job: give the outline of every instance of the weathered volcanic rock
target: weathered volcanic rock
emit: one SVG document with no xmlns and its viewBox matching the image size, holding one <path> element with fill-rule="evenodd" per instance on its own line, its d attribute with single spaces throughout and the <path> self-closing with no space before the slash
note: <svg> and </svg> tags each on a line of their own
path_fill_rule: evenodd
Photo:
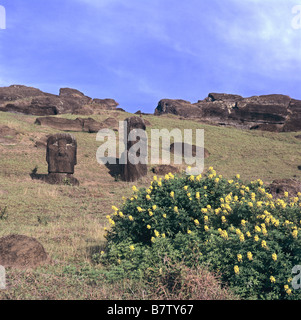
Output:
<svg viewBox="0 0 301 320">
<path fill-rule="evenodd" d="M 78 118 L 77 120 L 78 120 L 82 122 L 82 131 L 90 133 L 96 133 L 105 126 L 104 125 L 104 124 L 97 121 L 91 118 L 83 119 Z"/>
<path fill-rule="evenodd" d="M 193 105 L 188 101 L 177 99 L 178 100 L 167 99 L 163 99 L 161 100 L 160 100 L 158 105 L 155 111 L 155 115 L 168 114 L 172 114 L 180 116 L 187 118 L 192 118 L 196 117 L 197 118 L 201 116 L 199 108 Z"/>
<path fill-rule="evenodd" d="M 208 97 L 205 100 L 209 102 L 220 101 L 235 101 L 235 102 L 243 100 L 243 97 L 239 95 L 230 94 L 220 93 L 209 93 Z M 203 101 L 198 101 L 201 102 Z"/>
<path fill-rule="evenodd" d="M 119 122 L 114 118 L 110 117 L 106 119 L 102 122 L 104 127 L 114 128 L 118 128 L 119 124 Z"/>
<path fill-rule="evenodd" d="M 57 129 L 62 131 L 81 132 L 97 133 L 100 129 L 104 127 L 105 126 L 101 123 L 91 118 L 78 118 L 74 120 L 70 119 L 61 118 L 53 117 L 42 117 L 36 119 L 35 124 L 40 125 L 48 126 L 52 128 Z"/>
<path fill-rule="evenodd" d="M 49 127 L 63 131 L 73 131 L 75 132 L 82 131 L 82 123 L 81 121 L 77 119 L 75 120 L 62 118 L 50 117 L 42 117 L 36 119 L 35 124 L 38 125 L 49 126 Z"/>
<path fill-rule="evenodd" d="M 67 88 L 61 88 L 58 96 L 56 95 L 47 93 L 35 88 L 18 85 L 11 85 L 13 86 L 0 88 L 0 111 L 18 113 L 41 116 L 45 116 L 70 113 L 75 114 L 81 114 L 86 115 L 93 114 L 95 110 L 113 110 L 118 104 L 114 99 L 105 99 L 104 100 L 98 99 L 97 103 L 91 98 L 86 96 L 81 92 L 75 89 Z"/>
<path fill-rule="evenodd" d="M 9 87 L 0 87 L 0 103 L 5 102 L 9 102 L 30 97 L 32 97 L 45 96 L 46 94 L 40 90 L 35 88 L 25 86 L 21 85 L 13 85 Z"/>
<path fill-rule="evenodd" d="M 290 102 L 288 110 L 288 114 L 289 113 L 286 121 L 283 127 L 283 131 L 286 132 L 297 131 L 301 131 L 301 101 L 299 100 L 292 99 Z"/>
<path fill-rule="evenodd" d="M 183 118 L 194 119 L 198 119 L 206 122 L 218 124 L 229 125 L 249 129 L 279 132 L 286 131 L 301 131 L 301 101 L 292 99 L 288 96 L 278 94 L 255 96 L 248 98 L 244 98 L 238 95 L 232 95 L 220 93 L 210 93 L 206 99 L 200 100 L 196 103 L 192 104 L 184 100 L 178 100 L 164 99 L 159 102 L 154 115 L 171 114 L 177 115 Z"/>
<path fill-rule="evenodd" d="M 89 97 L 84 95 L 83 93 L 78 90 L 70 88 L 61 88 L 59 92 L 59 96 L 62 97 L 69 98 L 73 98 L 82 100 L 82 103 L 86 103 L 87 104 L 91 102 L 92 100 L 93 99 Z"/>
<path fill-rule="evenodd" d="M 247 98 L 238 102 L 234 111 L 230 112 L 229 118 L 242 123 L 271 124 L 284 124 L 286 120 L 288 114 L 288 110 L 290 99 L 288 96 L 278 95 L 267 95 L 263 96 Z"/>
<path fill-rule="evenodd" d="M 92 107 L 96 109 L 97 108 L 107 110 L 115 110 L 118 105 L 119 107 L 119 103 L 118 103 L 113 99 L 93 99 L 92 103 Z"/>
<path fill-rule="evenodd" d="M 35 238 L 28 237 L 23 235 L 11 235 L 0 238 L 0 265 L 6 267 L 10 267 L 22 269 L 27 268 L 34 268 L 51 261 L 50 260 L 49 257 L 44 248 Z"/>
</svg>

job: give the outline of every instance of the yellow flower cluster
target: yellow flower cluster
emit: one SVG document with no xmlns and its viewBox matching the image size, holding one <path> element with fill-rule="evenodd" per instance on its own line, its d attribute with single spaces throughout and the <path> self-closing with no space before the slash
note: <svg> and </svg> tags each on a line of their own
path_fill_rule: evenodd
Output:
<svg viewBox="0 0 301 320">
<path fill-rule="evenodd" d="M 288 285 L 284 285 L 284 288 L 287 294 L 290 295 L 292 294 L 292 290 L 290 289 Z"/>
<path fill-rule="evenodd" d="M 203 186 L 203 189 L 197 185 L 199 189 L 195 190 L 192 186 L 195 182 L 201 182 L 202 175 L 196 176 L 191 175 L 187 180 L 187 185 L 184 186 L 182 190 L 168 191 L 169 201 L 173 204 L 169 208 L 172 212 L 169 216 L 176 217 L 175 213 L 180 215 L 180 212 L 185 212 L 186 208 L 174 200 L 180 198 L 180 193 L 184 191 L 190 201 L 197 200 L 192 204 L 199 204 L 199 209 L 192 209 L 190 219 L 191 225 L 183 225 L 184 231 L 192 235 L 194 230 L 200 230 L 201 225 L 207 233 L 205 237 L 210 241 L 208 237 L 215 234 L 214 223 L 218 223 L 223 229 L 216 227 L 221 238 L 232 241 L 241 241 L 242 248 L 254 240 L 253 246 L 269 255 L 272 263 L 282 259 L 276 255 L 275 248 L 270 241 L 274 228 L 278 228 L 279 231 L 286 230 L 287 234 L 294 239 L 298 239 L 301 223 L 301 219 L 296 225 L 294 222 L 287 220 L 283 222 L 282 217 L 278 213 L 285 209 L 301 207 L 301 193 L 296 197 L 289 199 L 287 192 L 284 199 L 276 199 L 264 189 L 262 180 L 251 181 L 254 186 L 247 187 L 241 184 L 240 175 L 236 175 L 235 179 L 228 181 L 227 188 L 234 190 L 233 193 L 225 194 L 220 198 L 217 207 L 211 208 L 211 206 L 206 204 L 201 207 L 204 197 L 214 195 L 215 189 L 222 185 L 222 176 L 217 177 L 214 168 L 210 167 L 207 177 L 213 181 L 208 181 L 208 186 Z M 135 207 L 139 213 L 146 212 L 151 218 L 145 227 L 152 233 L 151 242 L 155 242 L 158 237 L 166 238 L 165 232 L 161 234 L 156 229 L 157 219 L 167 219 L 167 215 L 163 210 L 155 205 L 148 209 L 139 203 L 142 207 Z M 234 273 L 238 275 L 243 269 L 242 265 L 246 263 L 251 264 L 254 258 L 252 252 L 248 251 L 244 257 L 242 253 L 237 253 L 237 262 L 235 259 Z M 146 191 L 146 200 L 150 201 L 155 198 L 152 194 L 158 187 L 162 187 L 162 179 L 154 176 L 150 186 Z M 124 215 L 117 207 L 113 206 L 115 221 L 109 216 L 107 216 L 110 224 L 114 226 L 116 219 L 124 218 Z M 233 212 L 241 208 L 245 211 L 239 211 L 248 213 L 244 216 L 240 216 L 239 225 L 232 226 L 233 221 L 237 221 L 236 217 L 232 218 Z M 170 173 L 165 176 L 165 180 L 175 179 L 174 175 Z M 287 294 L 291 294 L 290 286 L 284 285 Z M 127 216 L 130 221 L 134 221 L 135 214 Z M 138 194 L 138 189 L 134 185 L 132 188 L 133 192 Z M 270 282 L 276 283 L 275 277 L 271 275 Z M 134 246 L 130 246 L 131 251 L 135 250 Z M 132 199 L 137 199 L 137 195 L 133 195 Z M 279 282 L 278 276 L 274 274 Z M 174 204 L 179 204 L 180 208 Z M 161 188 L 160 191 L 166 191 Z M 168 213 L 171 211 L 164 211 Z M 257 256 L 255 251 L 254 255 Z"/>
<path fill-rule="evenodd" d="M 235 264 L 234 269 L 235 274 L 239 274 L 239 270 L 240 271 L 238 266 L 236 265 Z"/>
<path fill-rule="evenodd" d="M 228 240 L 229 239 L 228 234 L 226 230 L 221 230 L 223 229 L 219 228 L 218 231 L 223 239 Z"/>
</svg>

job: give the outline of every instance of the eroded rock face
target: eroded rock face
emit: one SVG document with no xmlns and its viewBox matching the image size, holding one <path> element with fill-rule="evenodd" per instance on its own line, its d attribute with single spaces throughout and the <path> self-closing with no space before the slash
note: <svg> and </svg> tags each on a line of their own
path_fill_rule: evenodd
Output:
<svg viewBox="0 0 301 320">
<path fill-rule="evenodd" d="M 142 177 L 147 175 L 147 154 L 143 154 L 143 151 L 139 150 L 138 152 L 134 152 L 132 148 L 135 144 L 139 142 L 139 139 L 136 139 L 136 141 L 131 141 L 127 138 L 125 152 L 122 158 L 126 158 L 126 164 L 120 164 L 120 173 L 122 180 L 129 182 L 134 182 Z M 143 119 L 135 116 L 125 119 L 127 125 L 127 129 L 124 136 L 129 137 L 130 132 L 134 133 L 136 130 L 140 130 L 145 131 L 146 127 Z M 138 163 L 134 163 L 133 159 L 137 157 L 142 161 Z"/>
<path fill-rule="evenodd" d="M 217 124 L 229 125 L 247 129 L 272 131 L 276 132 L 289 131 L 301 131 L 301 101 L 292 99 L 288 96 L 279 94 L 256 96 L 248 98 L 244 98 L 238 95 L 234 95 L 218 93 L 210 93 L 206 99 L 200 100 L 196 103 L 191 103 L 184 100 L 178 100 L 164 99 L 160 101 L 155 111 L 155 115 L 170 114 L 178 115 L 183 118 L 195 119 L 199 119 L 205 122 L 211 122 Z"/>
<path fill-rule="evenodd" d="M 75 114 L 92 114 L 97 110 L 113 110 L 118 104 L 114 99 L 93 99 L 85 95 L 81 92 L 75 89 L 67 88 L 61 88 L 58 96 L 57 95 L 46 93 L 38 89 L 20 85 L 13 85 L 9 87 L 0 87 L 0 111 L 5 112 L 21 113 L 24 114 L 42 116 L 47 116 L 70 113 Z M 95 103 L 95 100 L 99 100 L 99 103 Z"/>
<path fill-rule="evenodd" d="M 34 238 L 29 237 L 22 235 L 11 235 L 0 238 L 0 265 L 7 267 L 20 268 L 18 269 L 29 268 L 33 268 L 51 261 L 50 260 L 43 246 Z"/>
</svg>

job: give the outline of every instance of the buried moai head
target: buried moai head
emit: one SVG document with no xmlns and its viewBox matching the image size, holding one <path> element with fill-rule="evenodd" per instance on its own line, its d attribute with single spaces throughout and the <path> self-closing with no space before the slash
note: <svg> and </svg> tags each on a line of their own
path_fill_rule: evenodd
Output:
<svg viewBox="0 0 301 320">
<path fill-rule="evenodd" d="M 46 160 L 48 163 L 48 173 L 63 173 L 74 174 L 74 167 L 77 163 L 77 144 L 76 140 L 72 135 L 68 134 L 56 134 L 49 137 L 47 141 L 47 147 Z"/>
</svg>

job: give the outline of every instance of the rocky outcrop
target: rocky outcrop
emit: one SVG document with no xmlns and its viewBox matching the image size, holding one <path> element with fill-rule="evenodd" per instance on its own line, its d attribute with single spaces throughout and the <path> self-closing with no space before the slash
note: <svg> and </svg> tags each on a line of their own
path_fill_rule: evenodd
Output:
<svg viewBox="0 0 301 320">
<path fill-rule="evenodd" d="M 35 88 L 19 85 L 13 85 L 9 87 L 0 87 L 0 111 L 5 112 L 10 112 L 41 116 L 47 116 L 67 113 L 89 115 L 99 112 L 99 110 L 114 110 L 119 104 L 113 99 L 93 99 L 85 95 L 81 92 L 75 89 L 67 88 L 61 88 L 58 95 L 43 92 L 40 90 Z"/>
<path fill-rule="evenodd" d="M 301 101 L 293 99 L 285 95 L 275 94 L 271 95 L 255 96 L 248 98 L 244 98 L 238 95 L 214 93 L 210 93 L 206 99 L 200 100 L 196 103 L 190 103 L 189 101 L 179 100 L 164 99 L 160 101 L 155 111 L 155 115 L 170 114 L 178 115 L 183 118 L 196 119 L 215 124 L 234 126 L 249 129 L 283 132 L 290 131 L 301 131 Z"/>
</svg>

